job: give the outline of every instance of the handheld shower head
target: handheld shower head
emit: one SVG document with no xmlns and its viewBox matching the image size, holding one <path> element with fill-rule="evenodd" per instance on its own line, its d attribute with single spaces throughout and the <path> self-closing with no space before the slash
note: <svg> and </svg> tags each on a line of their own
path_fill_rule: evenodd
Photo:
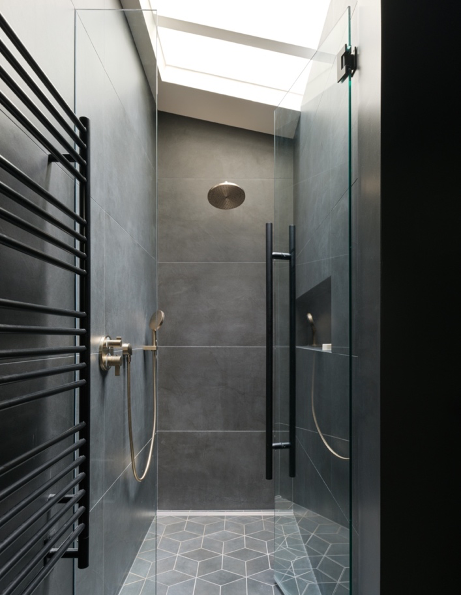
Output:
<svg viewBox="0 0 462 596">
<path fill-rule="evenodd" d="M 159 310 L 157 310 L 152 316 L 150 320 L 149 325 L 150 329 L 155 333 L 163 323 L 164 321 L 165 315 L 163 311 Z"/>
<path fill-rule="evenodd" d="M 307 319 L 311 327 L 312 335 L 312 346 L 317 346 L 316 328 L 315 326 L 313 317 L 311 313 L 307 313 Z"/>
</svg>

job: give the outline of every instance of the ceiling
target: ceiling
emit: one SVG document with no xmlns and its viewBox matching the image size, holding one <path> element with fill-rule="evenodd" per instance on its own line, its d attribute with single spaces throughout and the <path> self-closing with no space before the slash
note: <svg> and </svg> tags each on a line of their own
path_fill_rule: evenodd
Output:
<svg viewBox="0 0 462 596">
<path fill-rule="evenodd" d="M 230 3 L 214 0 L 122 0 L 123 8 L 157 9 L 158 40 L 156 46 L 154 17 L 148 12 L 144 13 L 147 29 L 150 34 L 150 43 L 136 41 L 143 62 L 153 64 L 145 52 L 156 52 L 159 67 L 158 106 L 160 110 L 273 134 L 273 110 L 284 98 L 284 105 L 299 111 L 309 69 L 306 68 L 318 45 L 330 0 L 286 0 L 282 3 L 271 0 L 234 0 Z"/>
</svg>

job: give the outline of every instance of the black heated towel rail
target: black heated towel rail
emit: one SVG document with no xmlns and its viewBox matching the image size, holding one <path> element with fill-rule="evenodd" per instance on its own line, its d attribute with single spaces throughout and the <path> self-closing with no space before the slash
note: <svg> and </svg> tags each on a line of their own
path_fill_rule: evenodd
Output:
<svg viewBox="0 0 462 596">
<path fill-rule="evenodd" d="M 0 77 L 4 85 L 0 93 L 0 110 L 26 134 L 49 155 L 48 168 L 56 167 L 51 162 L 58 162 L 75 181 L 75 208 L 71 209 L 7 158 L 0 155 L 0 193 L 3 205 L 0 209 L 0 220 L 7 223 L 11 234 L 0 233 L 0 244 L 14 251 L 70 273 L 70 287 L 75 287 L 78 305 L 75 310 L 56 305 L 37 304 L 0 296 L 0 311 L 16 313 L 0 325 L 2 348 L 0 352 L 0 413 L 39 402 L 46 408 L 46 398 L 59 395 L 65 400 L 78 400 L 78 418 L 67 430 L 53 429 L 52 438 L 38 444 L 21 439 L 22 428 L 7 429 L 16 435 L 13 448 L 6 436 L 0 436 L 0 563 L 0 591 L 5 594 L 33 592 L 62 558 L 76 558 L 80 569 L 89 565 L 90 397 L 90 312 L 91 308 L 90 279 L 90 124 L 88 118 L 78 118 L 36 62 L 4 17 L 0 13 L 0 53 L 2 57 Z M 38 336 L 66 336 L 65 346 L 34 347 L 31 341 Z M 47 295 L 60 297 L 46 278 L 39 274 L 31 283 L 46 285 Z M 34 316 L 52 315 L 45 320 L 65 319 L 66 323 L 33 324 Z M 45 249 L 39 250 L 25 241 L 25 237 L 39 238 Z M 55 357 L 66 357 L 71 360 L 64 366 L 52 366 Z M 27 324 L 15 324 L 19 312 L 28 317 Z M 71 375 L 72 382 L 60 383 L 58 377 L 64 373 Z M 26 380 L 34 389 L 26 393 L 19 388 Z M 19 205 L 25 218 L 13 212 L 10 206 Z M 29 446 L 20 453 L 17 446 L 23 442 Z M 50 206 L 61 213 L 57 216 L 50 213 Z M 4 276 L 0 290 L 9 286 Z M 15 236 L 14 230 L 21 230 L 20 239 Z M 29 370 L 31 361 L 39 368 Z M 33 223 L 26 219 L 32 213 Z M 36 361 L 45 358 L 45 365 Z"/>
</svg>

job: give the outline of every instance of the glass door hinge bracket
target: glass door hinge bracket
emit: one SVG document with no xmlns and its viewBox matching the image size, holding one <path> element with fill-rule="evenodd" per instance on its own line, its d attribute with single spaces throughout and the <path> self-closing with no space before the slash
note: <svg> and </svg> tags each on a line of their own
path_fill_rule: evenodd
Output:
<svg viewBox="0 0 462 596">
<path fill-rule="evenodd" d="M 349 76 L 353 76 L 357 68 L 357 48 L 355 47 L 348 46 L 345 44 L 344 48 L 338 53 L 337 58 L 337 76 L 338 82 L 342 82 Z"/>
</svg>

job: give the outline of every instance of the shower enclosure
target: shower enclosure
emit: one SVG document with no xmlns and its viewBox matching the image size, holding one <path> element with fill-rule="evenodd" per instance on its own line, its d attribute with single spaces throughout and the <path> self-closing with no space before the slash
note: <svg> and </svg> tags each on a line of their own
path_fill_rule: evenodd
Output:
<svg viewBox="0 0 462 596">
<path fill-rule="evenodd" d="M 275 537 L 274 570 L 277 583 L 284 594 L 350 594 L 351 511 L 350 473 L 351 325 L 351 239 L 350 228 L 351 206 L 351 105 L 351 76 L 354 71 L 354 51 L 351 47 L 349 10 L 347 11 L 324 40 L 309 64 L 275 111 L 275 201 L 273 246 L 274 304 L 274 370 L 273 473 L 275 489 Z M 301 111 L 293 108 L 294 94 L 303 94 Z M 274 253 L 292 254 L 291 263 Z"/>
</svg>

